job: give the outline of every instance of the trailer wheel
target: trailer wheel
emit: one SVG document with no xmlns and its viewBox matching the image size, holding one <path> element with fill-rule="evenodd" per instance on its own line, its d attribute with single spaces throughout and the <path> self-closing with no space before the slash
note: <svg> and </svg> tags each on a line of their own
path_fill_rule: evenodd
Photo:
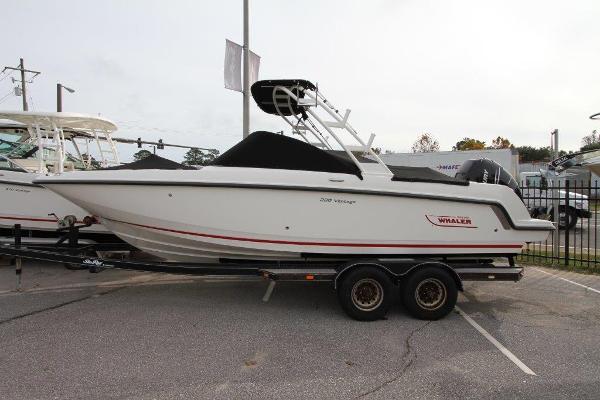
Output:
<svg viewBox="0 0 600 400">
<path fill-rule="evenodd" d="M 391 303 L 391 296 L 393 288 L 393 284 L 390 278 L 386 273 L 375 267 L 360 267 L 352 271 L 342 278 L 338 288 L 338 298 L 341 305 L 345 312 L 351 317 L 357 320 L 368 321 L 383 319 L 389 310 Z"/>
<path fill-rule="evenodd" d="M 577 211 L 574 208 L 570 207 L 561 206 L 559 209 L 559 219 L 558 226 L 560 230 L 570 230 L 575 227 L 578 221 Z M 554 221 L 554 215 L 553 210 L 550 213 L 550 217 L 551 221 Z"/>
<path fill-rule="evenodd" d="M 436 320 L 442 318 L 452 311 L 456 303 L 458 292 L 457 286 L 452 276 L 445 270 L 439 267 L 425 267 L 417 270 L 405 278 L 404 289 L 401 294 L 403 303 L 405 307 L 411 315 L 417 318 L 427 320 Z"/>
</svg>

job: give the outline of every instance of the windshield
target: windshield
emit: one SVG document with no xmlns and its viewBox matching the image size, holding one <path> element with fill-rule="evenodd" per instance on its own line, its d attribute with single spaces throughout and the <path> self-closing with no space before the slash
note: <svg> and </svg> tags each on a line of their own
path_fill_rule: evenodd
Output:
<svg viewBox="0 0 600 400">
<path fill-rule="evenodd" d="M 5 154 L 9 152 L 17 146 L 18 146 L 18 142 L 22 139 L 22 135 L 17 133 L 0 132 L 0 154 Z"/>
<path fill-rule="evenodd" d="M 36 158 L 38 151 L 38 146 L 31 143 L 20 143 L 5 155 L 10 158 L 17 159 L 21 159 Z M 74 168 L 82 170 L 86 168 L 83 162 L 77 158 L 67 153 L 65 162 L 71 162 Z M 43 150 L 44 154 L 43 155 L 44 160 L 47 160 L 47 164 L 52 164 L 55 159 L 55 149 L 46 147 Z"/>
<path fill-rule="evenodd" d="M 30 143 L 21 143 L 12 149 L 7 155 L 11 158 L 29 158 L 33 156 L 37 151 L 37 146 Z M 44 155 L 47 153 L 45 148 Z"/>
</svg>

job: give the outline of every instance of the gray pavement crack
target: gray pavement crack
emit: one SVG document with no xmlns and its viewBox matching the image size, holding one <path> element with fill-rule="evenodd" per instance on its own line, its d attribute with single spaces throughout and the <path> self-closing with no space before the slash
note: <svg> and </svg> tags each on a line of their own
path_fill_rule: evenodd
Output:
<svg viewBox="0 0 600 400">
<path fill-rule="evenodd" d="M 105 295 L 122 289 L 125 287 L 120 287 L 98 293 L 94 293 L 87 296 L 82 297 L 50 306 L 40 309 L 17 315 L 0 321 L 0 325 L 7 323 L 30 316 L 31 316 L 48 311 L 54 310 L 65 306 L 79 302 L 84 301 L 91 298 Z"/>
<path fill-rule="evenodd" d="M 428 320 L 427 322 L 411 331 L 405 339 L 405 350 L 402 356 L 402 365 L 401 369 L 394 374 L 391 378 L 385 381 L 365 392 L 354 398 L 363 398 L 376 392 L 393 383 L 402 377 L 406 372 L 413 364 L 417 358 L 417 354 L 413 350 L 413 348 L 411 344 L 411 340 L 415 334 L 416 334 L 433 322 Z"/>
</svg>

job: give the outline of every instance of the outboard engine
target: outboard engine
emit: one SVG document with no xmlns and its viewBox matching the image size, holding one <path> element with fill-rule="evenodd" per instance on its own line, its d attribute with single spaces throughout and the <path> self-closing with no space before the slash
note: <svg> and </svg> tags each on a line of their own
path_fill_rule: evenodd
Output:
<svg viewBox="0 0 600 400">
<path fill-rule="evenodd" d="M 469 160 L 463 163 L 455 175 L 455 178 L 465 180 L 481 183 L 487 183 L 504 185 L 510 188 L 522 199 L 522 194 L 518 184 L 511 174 L 495 161 L 488 159 L 478 159 L 474 160 Z"/>
</svg>

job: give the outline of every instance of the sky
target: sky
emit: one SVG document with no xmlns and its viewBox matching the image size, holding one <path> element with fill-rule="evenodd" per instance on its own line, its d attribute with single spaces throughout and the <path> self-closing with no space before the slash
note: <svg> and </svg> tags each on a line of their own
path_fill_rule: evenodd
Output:
<svg viewBox="0 0 600 400">
<path fill-rule="evenodd" d="M 588 116 L 600 111 L 600 24 L 596 23 L 600 10 L 600 1 L 532 1 L 326 0 L 250 0 L 250 48 L 261 57 L 260 79 L 301 78 L 318 83 L 320 91 L 338 107 L 351 109 L 350 121 L 365 140 L 375 132 L 374 146 L 393 151 L 409 151 L 419 134 L 428 132 L 438 140 L 442 150 L 449 150 L 462 137 L 473 137 L 490 143 L 494 137 L 504 136 L 516 145 L 547 146 L 550 142 L 550 131 L 559 129 L 561 150 L 578 150 L 582 137 L 600 128 L 600 121 L 589 121 Z M 55 111 L 57 82 L 77 90 L 63 95 L 63 110 L 99 115 L 114 121 L 119 127 L 118 136 L 170 142 L 226 150 L 242 138 L 242 94 L 224 89 L 223 74 L 225 38 L 242 43 L 242 0 L 201 1 L 103 0 L 63 0 L 43 1 L 22 0 L 2 2 L 0 66 L 16 66 L 22 56 L 27 68 L 43 72 L 28 87 L 31 111 Z M 279 130 L 287 128 L 278 117 L 262 113 L 251 101 L 251 130 Z M 11 95 L 0 101 L 0 110 L 20 110 L 22 98 Z M 0 99 L 12 90 L 11 77 L 0 81 Z M 181 162 L 184 150 L 165 150 L 163 155 Z M 128 148 L 121 151 L 127 158 L 138 149 Z"/>
</svg>

